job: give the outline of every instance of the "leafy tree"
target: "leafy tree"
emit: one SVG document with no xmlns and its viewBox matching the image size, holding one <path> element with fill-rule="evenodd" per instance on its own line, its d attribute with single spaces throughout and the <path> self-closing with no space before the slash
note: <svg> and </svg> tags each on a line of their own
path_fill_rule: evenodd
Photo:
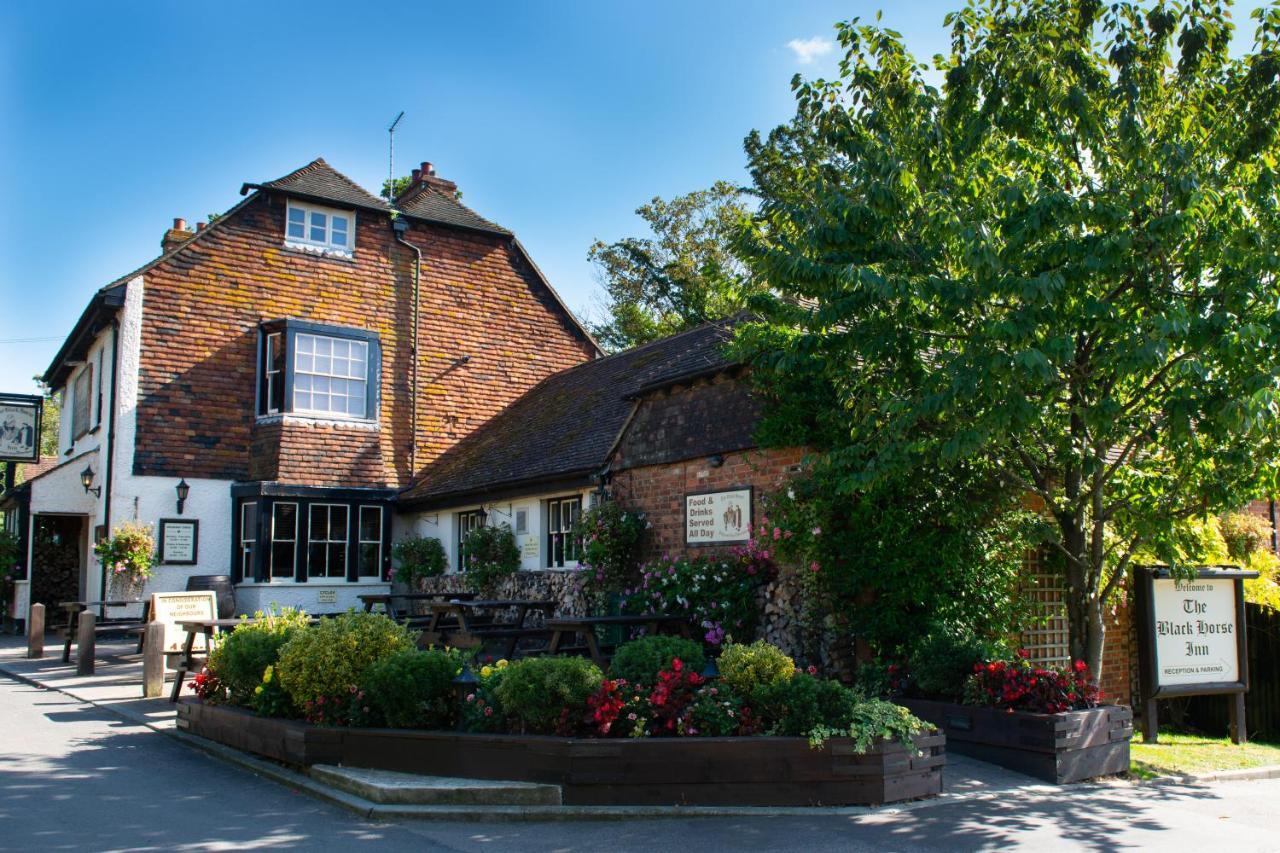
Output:
<svg viewBox="0 0 1280 853">
<path fill-rule="evenodd" d="M 656 197 L 635 211 L 650 227 L 653 237 L 623 239 L 613 243 L 595 242 L 588 255 L 608 296 L 608 320 L 591 326 L 594 335 L 607 349 L 618 350 L 655 340 L 710 321 L 726 317 L 743 308 L 749 295 L 758 288 L 751 274 L 732 252 L 732 240 L 746 211 L 740 190 L 723 180 L 710 188 L 666 200 Z"/>
<path fill-rule="evenodd" d="M 1176 560 L 1181 521 L 1239 506 L 1275 484 L 1280 333 L 1277 192 L 1280 114 L 1280 9 L 1259 9 L 1254 47 L 1239 59 L 1227 54 L 1232 29 L 1224 3 L 1103 4 L 1094 0 L 988 0 L 947 16 L 952 50 L 932 63 L 944 82 L 939 89 L 893 30 L 851 22 L 837 27 L 846 54 L 837 80 L 794 83 L 798 108 L 793 122 L 746 142 L 760 209 L 740 243 L 751 270 L 779 290 L 757 300 L 766 321 L 742 332 L 765 382 L 776 376 L 812 398 L 789 401 L 792 411 L 834 404 L 822 424 L 857 485 L 905 471 L 927 478 L 935 461 L 970 460 L 994 467 L 1011 490 L 1036 496 L 1055 525 L 1051 544 L 1065 564 L 1071 654 L 1098 672 L 1104 641 L 1103 609 L 1139 548 Z"/>
<path fill-rule="evenodd" d="M 58 452 L 58 434 L 60 422 L 60 403 L 53 391 L 42 383 L 38 379 L 43 395 L 40 456 L 56 456 Z"/>
<path fill-rule="evenodd" d="M 412 183 L 412 176 L 403 176 L 397 178 L 393 181 L 389 179 L 383 180 L 381 188 L 381 196 L 384 198 L 393 198 L 397 197 L 408 189 Z"/>
</svg>

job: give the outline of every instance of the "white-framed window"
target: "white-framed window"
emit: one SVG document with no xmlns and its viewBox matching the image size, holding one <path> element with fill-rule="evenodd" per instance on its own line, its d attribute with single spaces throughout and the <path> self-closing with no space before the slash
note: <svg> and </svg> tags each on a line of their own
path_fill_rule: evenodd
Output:
<svg viewBox="0 0 1280 853">
<path fill-rule="evenodd" d="M 317 206 L 289 200 L 287 212 L 285 245 L 289 247 L 305 250 L 318 250 L 327 254 L 336 254 L 349 257 L 354 253 L 355 213 Z"/>
<path fill-rule="evenodd" d="M 465 545 L 465 541 L 468 533 L 477 528 L 484 526 L 484 518 L 482 509 L 468 511 L 457 513 L 457 571 L 462 572 L 467 568 L 467 555 Z"/>
<path fill-rule="evenodd" d="M 293 395 L 292 411 L 296 412 L 358 418 L 366 418 L 368 389 L 368 342 L 299 332 L 295 337 Z"/>
<path fill-rule="evenodd" d="M 381 577 L 383 539 L 383 509 L 379 506 L 369 506 L 361 505 L 358 510 L 358 534 L 357 573 L 359 577 Z"/>
<path fill-rule="evenodd" d="M 241 512 L 240 523 L 240 578 L 250 580 L 254 578 L 253 556 L 256 543 L 258 510 L 258 505 L 256 501 L 243 501 L 240 507 Z"/>
<path fill-rule="evenodd" d="M 280 331 L 265 335 L 265 375 L 264 402 L 266 413 L 279 413 L 283 405 L 285 385 L 284 369 L 285 363 L 284 335 Z"/>
<path fill-rule="evenodd" d="M 548 567 L 563 567 L 571 563 L 575 563 L 579 560 L 580 541 L 572 532 L 581 511 L 581 498 L 577 496 L 548 500 L 546 504 L 547 510 L 547 543 Z"/>
<path fill-rule="evenodd" d="M 297 561 L 297 517 L 298 504 L 290 502 L 276 502 L 272 504 L 271 527 L 270 578 L 291 579 L 295 577 Z"/>
<path fill-rule="evenodd" d="M 349 509 L 347 504 L 332 504 L 312 503 L 309 508 L 308 569 L 310 578 L 345 578 L 347 564 Z"/>
</svg>

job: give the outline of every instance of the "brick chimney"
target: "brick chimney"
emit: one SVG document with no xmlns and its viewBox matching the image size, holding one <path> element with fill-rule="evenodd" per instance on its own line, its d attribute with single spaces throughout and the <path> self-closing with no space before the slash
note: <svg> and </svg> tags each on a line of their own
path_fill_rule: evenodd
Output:
<svg viewBox="0 0 1280 853">
<path fill-rule="evenodd" d="M 185 219 L 176 216 L 173 221 L 173 227 L 164 233 L 161 244 L 163 253 L 167 253 L 196 235 L 188 229 Z"/>
<path fill-rule="evenodd" d="M 429 162 L 425 161 L 420 164 L 420 167 L 412 170 L 412 178 L 411 185 L 404 195 L 417 194 L 420 188 L 434 188 L 446 194 L 457 195 L 457 183 L 437 177 L 433 165 Z"/>
</svg>

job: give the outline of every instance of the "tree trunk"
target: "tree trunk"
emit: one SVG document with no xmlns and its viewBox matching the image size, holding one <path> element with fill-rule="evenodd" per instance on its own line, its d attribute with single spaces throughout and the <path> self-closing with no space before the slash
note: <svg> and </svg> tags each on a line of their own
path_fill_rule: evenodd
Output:
<svg viewBox="0 0 1280 853">
<path fill-rule="evenodd" d="M 1091 564 L 1086 532 L 1075 519 L 1059 519 L 1063 537 L 1063 545 L 1067 552 L 1076 558 L 1066 560 L 1065 578 L 1066 586 L 1065 596 L 1069 633 L 1068 647 L 1072 662 L 1083 660 L 1089 667 L 1092 679 L 1095 683 L 1099 680 L 1105 636 L 1105 626 L 1099 590 L 1090 588 L 1090 573 L 1085 567 Z"/>
</svg>

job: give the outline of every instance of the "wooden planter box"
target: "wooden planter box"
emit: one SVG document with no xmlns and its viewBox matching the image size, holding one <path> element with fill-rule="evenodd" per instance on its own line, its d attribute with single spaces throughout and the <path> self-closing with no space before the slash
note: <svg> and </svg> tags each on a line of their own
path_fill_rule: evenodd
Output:
<svg viewBox="0 0 1280 853">
<path fill-rule="evenodd" d="M 322 727 L 299 722 L 257 717 L 241 709 L 184 700 L 178 706 L 178 728 L 237 748 L 300 767 L 320 763 L 444 776 L 551 783 L 561 786 L 564 804 L 613 805 L 871 805 L 935 796 L 941 792 L 941 774 L 945 759 L 945 738 L 938 732 L 916 737 L 917 750 L 909 750 L 896 742 L 879 742 L 866 754 L 856 754 L 849 739 L 832 739 L 816 750 L 804 739 L 772 737 L 601 739 Z"/>
<path fill-rule="evenodd" d="M 945 731 L 948 749 L 956 753 L 992 763 L 1058 784 L 1080 781 L 1094 777 L 1127 772 L 1129 768 L 1129 746 L 1133 728 L 1132 710 L 1126 706 L 1105 705 L 1093 709 L 1055 714 L 1043 714 L 1002 710 L 920 699 L 896 700 L 917 716 Z"/>
</svg>

